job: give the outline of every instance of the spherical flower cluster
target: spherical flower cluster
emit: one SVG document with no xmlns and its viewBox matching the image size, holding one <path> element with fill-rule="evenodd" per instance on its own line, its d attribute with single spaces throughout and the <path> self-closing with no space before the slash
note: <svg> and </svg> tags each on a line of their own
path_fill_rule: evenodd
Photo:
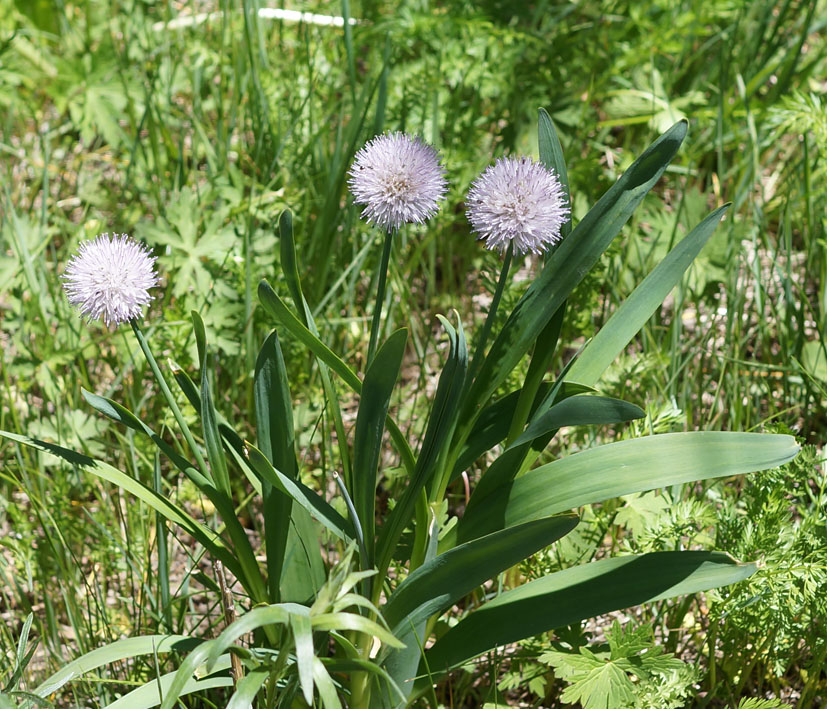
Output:
<svg viewBox="0 0 827 709">
<path fill-rule="evenodd" d="M 159 282 L 154 269 L 155 258 L 148 249 L 125 234 L 117 235 L 102 234 L 92 241 L 81 242 L 78 252 L 68 262 L 63 278 L 64 286 L 69 302 L 91 321 L 103 319 L 107 326 L 116 325 L 141 316 L 143 307 L 153 299 L 147 292 Z"/>
<path fill-rule="evenodd" d="M 356 203 L 364 206 L 362 217 L 381 228 L 390 231 L 398 228 L 404 223 L 422 223 L 437 213 L 439 200 L 443 198 L 447 189 L 447 184 L 437 151 L 418 137 L 410 137 L 400 132 L 395 132 L 374 137 L 356 154 L 354 163 L 350 169 L 348 183 Z"/>
<path fill-rule="evenodd" d="M 501 158 L 493 165 L 488 167 L 473 183 L 467 198 L 467 216 L 473 228 L 488 248 L 503 251 L 512 243 L 515 254 L 540 253 L 561 239 L 561 229 L 568 219 L 569 211 L 560 181 L 553 171 L 527 157 L 517 158 Z"/>
</svg>

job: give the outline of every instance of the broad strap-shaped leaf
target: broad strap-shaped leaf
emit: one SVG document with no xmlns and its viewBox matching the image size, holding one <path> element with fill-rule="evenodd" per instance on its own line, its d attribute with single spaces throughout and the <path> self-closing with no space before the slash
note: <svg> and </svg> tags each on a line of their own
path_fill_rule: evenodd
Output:
<svg viewBox="0 0 827 709">
<path fill-rule="evenodd" d="M 467 345 L 461 322 L 458 321 L 458 328 L 454 329 L 446 319 L 439 317 L 448 334 L 450 345 L 449 355 L 441 374 L 428 420 L 428 424 L 422 446 L 411 479 L 380 533 L 377 558 L 379 571 L 387 569 L 399 538 L 412 518 L 418 496 L 432 479 L 443 447 L 450 441 L 456 426 L 468 363 Z"/>
<path fill-rule="evenodd" d="M 268 590 L 270 602 L 285 600 L 304 602 L 312 597 L 324 581 L 324 567 L 319 548 L 317 531 L 308 512 L 277 486 L 272 486 L 268 480 L 262 479 L 262 491 L 268 577 Z M 298 468 L 295 457 L 292 403 L 286 368 L 277 335 L 274 330 L 266 339 L 257 358 L 254 383 L 257 437 L 263 453 L 276 469 L 293 481 L 298 481 Z"/>
<path fill-rule="evenodd" d="M 561 571 L 508 591 L 470 613 L 440 639 L 425 655 L 431 672 L 441 672 L 494 648 L 602 614 L 645 603 L 697 592 L 737 582 L 751 576 L 758 568 L 754 563 L 740 564 L 724 553 L 696 551 L 662 552 L 605 559 Z"/>
<path fill-rule="evenodd" d="M 476 420 L 454 466 L 452 479 L 458 476 L 470 466 L 477 459 L 505 439 L 508 433 L 511 420 L 513 419 L 522 390 L 515 390 L 485 407 Z M 558 395 L 558 400 L 579 394 L 594 392 L 593 388 L 565 381 Z M 545 381 L 538 388 L 531 412 L 533 412 L 550 389 L 551 385 Z"/>
<path fill-rule="evenodd" d="M 668 254 L 636 288 L 589 343 L 567 374 L 567 379 L 592 387 L 604 372 L 663 302 L 667 295 L 680 281 L 683 275 L 707 242 L 730 206 L 727 204 L 713 211 L 671 250 Z"/>
<path fill-rule="evenodd" d="M 163 635 L 159 634 L 122 639 L 91 651 L 68 663 L 41 683 L 33 693 L 41 697 L 47 697 L 56 692 L 67 683 L 103 666 L 138 656 L 150 654 L 163 654 L 171 652 L 188 652 L 202 643 L 202 640 L 180 635 Z"/>
<path fill-rule="evenodd" d="M 140 499 L 171 522 L 179 526 L 193 537 L 218 559 L 238 578 L 243 578 L 243 574 L 238 562 L 222 538 L 215 532 L 190 516 L 187 512 L 147 486 L 104 462 L 51 443 L 4 431 L 0 431 L 2 437 L 58 457 L 120 487 Z"/>
<path fill-rule="evenodd" d="M 742 474 L 780 466 L 796 456 L 800 448 L 791 435 L 724 432 L 686 432 L 655 435 L 612 443 L 580 452 L 539 467 L 490 491 L 482 499 L 473 496 L 459 525 L 458 541 L 463 542 L 495 531 L 585 505 L 633 493 L 671 485 Z"/>
<path fill-rule="evenodd" d="M 602 197 L 554 252 L 541 273 L 531 284 L 509 317 L 495 341 L 469 393 L 463 416 L 473 417 L 528 351 L 558 308 L 593 266 L 629 218 L 634 210 L 658 180 L 675 155 L 687 132 L 687 121 L 681 121 L 672 127 L 652 144 Z"/>
<path fill-rule="evenodd" d="M 513 447 L 529 442 L 565 426 L 576 426 L 621 423 L 644 417 L 646 413 L 639 407 L 623 400 L 598 396 L 574 396 L 562 400 L 552 406 L 547 412 L 533 420 L 522 434 L 513 442 Z"/>
<path fill-rule="evenodd" d="M 362 568 L 373 568 L 375 544 L 375 506 L 378 466 L 381 453 L 383 432 L 392 393 L 400 371 L 407 341 L 407 330 L 401 329 L 393 333 L 377 352 L 365 375 L 362 387 L 354 434 L 353 488 L 350 493 L 362 530 L 367 558 L 362 560 Z"/>
<path fill-rule="evenodd" d="M 410 574 L 392 593 L 383 609 L 383 616 L 394 634 L 399 635 L 406 625 L 416 623 L 444 611 L 475 588 L 569 533 L 578 524 L 579 518 L 576 514 L 562 514 L 511 528 L 468 542 L 439 555 Z"/>
</svg>

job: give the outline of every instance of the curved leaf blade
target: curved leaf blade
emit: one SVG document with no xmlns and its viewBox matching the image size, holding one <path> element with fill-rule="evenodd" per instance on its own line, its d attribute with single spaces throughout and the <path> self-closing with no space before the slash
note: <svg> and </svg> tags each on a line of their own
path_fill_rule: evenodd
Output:
<svg viewBox="0 0 827 709">
<path fill-rule="evenodd" d="M 148 709 L 159 705 L 166 696 L 178 672 L 170 672 L 137 688 L 108 705 L 105 709 Z M 223 675 L 222 676 L 196 677 L 190 677 L 184 682 L 176 693 L 178 697 L 207 689 L 234 686 L 231 676 Z M 214 671 L 224 671 L 230 668 L 231 661 L 229 656 L 224 656 L 216 665 Z"/>
<path fill-rule="evenodd" d="M 405 631 L 406 627 L 443 611 L 478 586 L 567 534 L 577 525 L 579 518 L 576 514 L 565 514 L 532 522 L 483 537 L 456 547 L 436 557 L 411 573 L 393 592 L 383 610 L 383 616 L 396 636 Z"/>
<path fill-rule="evenodd" d="M 639 407 L 623 400 L 598 396 L 574 396 L 562 400 L 555 404 L 546 412 L 530 423 L 526 429 L 513 443 L 514 447 L 527 443 L 565 426 L 574 426 L 621 423 L 644 417 L 646 413 Z"/>
<path fill-rule="evenodd" d="M 645 603 L 706 590 L 746 579 L 758 569 L 755 563 L 739 563 L 724 553 L 696 551 L 662 552 L 605 559 L 561 571 L 508 591 L 471 613 L 441 638 L 425 655 L 431 672 L 440 672 L 496 647 L 605 613 Z"/>
<path fill-rule="evenodd" d="M 156 653 L 162 654 L 175 651 L 186 652 L 201 644 L 202 640 L 180 635 L 151 635 L 122 639 L 91 651 L 72 661 L 42 682 L 33 692 L 40 697 L 47 697 L 56 692 L 67 683 L 102 666 L 137 656 Z"/>
<path fill-rule="evenodd" d="M 635 289 L 588 344 L 568 373 L 566 379 L 590 386 L 594 385 L 603 373 L 654 313 L 669 293 L 680 281 L 682 277 L 707 242 L 729 208 L 729 203 L 713 211 L 672 249 L 669 253 Z"/>
<path fill-rule="evenodd" d="M 633 493 L 671 485 L 742 474 L 780 466 L 796 456 L 800 448 L 791 435 L 724 432 L 686 432 L 655 435 L 612 443 L 587 450 L 539 467 L 492 490 L 482 500 L 472 497 L 458 530 L 458 540 L 465 541 L 501 529 L 578 507 Z"/>
</svg>

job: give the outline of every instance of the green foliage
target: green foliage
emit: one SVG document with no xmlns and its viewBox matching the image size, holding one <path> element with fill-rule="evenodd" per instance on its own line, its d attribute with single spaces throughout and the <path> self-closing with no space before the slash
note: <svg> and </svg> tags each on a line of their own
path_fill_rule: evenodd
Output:
<svg viewBox="0 0 827 709">
<path fill-rule="evenodd" d="M 0 250 L 0 428 L 62 444 L 109 463 L 140 495 L 241 545 L 247 535 L 260 562 L 273 544 L 255 486 L 304 511 L 304 534 L 281 539 L 289 549 L 343 549 L 356 533 L 326 471 L 337 469 L 347 481 L 357 395 L 314 359 L 296 333 L 280 332 L 295 421 L 295 479 L 255 450 L 253 372 L 272 316 L 254 303 L 255 284 L 265 275 L 302 324 L 356 375 L 362 370 L 378 251 L 344 199 L 343 173 L 360 142 L 385 128 L 418 131 L 444 151 L 453 185 L 447 208 L 430 227 L 398 235 L 390 268 L 382 340 L 404 322 L 410 341 L 386 424 L 397 452 L 383 447 L 377 511 L 393 508 L 409 478 L 402 442 L 423 440 L 432 381 L 446 360 L 432 314 L 458 307 L 467 332 L 476 333 L 500 264 L 495 254 L 481 253 L 467 231 L 461 203 L 471 177 L 495 155 L 536 152 L 535 107 L 549 105 L 568 165 L 575 224 L 660 131 L 687 116 L 691 127 L 675 162 L 568 299 L 557 349 L 531 366 L 556 373 L 605 324 L 649 272 L 719 203 L 735 204 L 665 304 L 633 328 L 631 342 L 600 378 L 601 394 L 641 406 L 647 417 L 631 424 L 567 427 L 537 458 L 541 464 L 617 439 L 698 429 L 759 430 L 778 420 L 815 445 L 824 439 L 827 250 L 825 244 L 824 108 L 817 81 L 824 73 L 823 0 L 792 2 L 519 3 L 455 0 L 441 4 L 354 2 L 348 10 L 362 21 L 350 30 L 258 18 L 252 8 L 176 29 L 163 27 L 180 8 L 141 0 L 0 0 Z M 582 507 L 580 525 L 550 548 L 466 595 L 465 608 L 475 608 L 493 593 L 615 552 L 641 554 L 711 546 L 760 565 L 756 575 L 730 590 L 691 601 L 661 602 L 642 611 L 668 649 L 697 659 L 708 700 L 737 706 L 739 695 L 802 691 L 801 705 L 824 702 L 822 475 L 817 455 L 807 448 L 797 462 L 739 484 L 726 481 L 678 485 Z M 222 632 L 219 591 L 201 557 L 205 549 L 167 527 L 162 514 L 49 451 L 0 444 L 0 606 L 10 611 L 0 625 L 0 655 L 13 665 L 25 616 L 35 610 L 30 636 L 40 643 L 18 686 L 24 690 L 73 657 L 127 634 Z M 201 312 L 213 356 L 210 376 L 219 432 L 231 420 L 254 465 L 224 437 L 241 529 L 226 530 L 227 501 L 213 500 L 164 454 L 144 431 L 106 422 L 90 410 L 83 389 L 118 399 L 176 453 L 176 417 L 154 397 L 149 371 L 129 337 L 81 324 L 68 310 L 57 276 L 78 241 L 104 231 L 128 231 L 148 240 L 162 260 L 166 289 L 153 305 L 150 338 L 200 385 L 189 311 Z M 412 532 L 436 517 L 442 553 L 455 535 L 465 496 L 460 473 L 467 471 L 470 491 L 499 454 L 510 427 L 484 449 L 463 446 L 441 499 L 400 507 L 398 536 L 424 566 L 430 537 Z M 482 668 L 437 689 L 445 705 L 490 701 Z M 177 667 L 175 656 L 109 666 L 107 678 L 143 683 Z M 60 690 L 65 703 L 108 705 L 116 683 L 78 680 Z M 498 333 L 540 267 L 515 268 L 492 324 Z M 550 697 L 561 686 L 534 662 L 503 685 L 501 706 L 544 679 Z M 288 205 L 296 212 L 293 277 L 276 242 L 276 216 Z M 525 360 L 508 372 L 485 415 L 527 383 Z M 199 406 L 173 386 L 173 395 L 200 448 Z M 242 683 L 252 698 L 266 675 L 255 670 Z M 458 618 L 451 611 L 430 629 L 440 634 Z M 541 402 L 525 396 L 519 410 L 532 416 Z M 519 475 L 534 464 L 534 450 L 512 469 Z M 330 4 L 301 3 L 301 9 L 335 13 Z M 413 353 L 424 366 L 412 375 Z"/>
<path fill-rule="evenodd" d="M 650 705 L 674 709 L 685 706 L 685 701 L 692 693 L 691 685 L 697 678 L 697 673 L 692 666 L 681 661 L 656 644 L 652 627 L 647 625 L 622 627 L 616 619 L 610 629 L 606 631 L 607 648 L 579 646 L 577 652 L 547 651 L 539 656 L 538 661 L 553 668 L 555 675 L 569 683 L 559 698 L 566 704 L 580 703 L 586 709 L 609 709 Z"/>
</svg>

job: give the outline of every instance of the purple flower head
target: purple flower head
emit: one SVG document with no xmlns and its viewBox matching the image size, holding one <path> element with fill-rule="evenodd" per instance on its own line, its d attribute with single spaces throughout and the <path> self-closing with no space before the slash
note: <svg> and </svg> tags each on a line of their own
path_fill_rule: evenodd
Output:
<svg viewBox="0 0 827 709">
<path fill-rule="evenodd" d="M 348 183 L 356 203 L 365 206 L 361 216 L 379 227 L 388 231 L 399 228 L 403 223 L 423 223 L 437 212 L 439 200 L 443 198 L 447 189 L 447 184 L 437 151 L 418 137 L 410 137 L 400 132 L 395 132 L 373 137 L 357 154 L 350 170 Z"/>
<path fill-rule="evenodd" d="M 486 248 L 504 251 L 512 242 L 515 254 L 540 253 L 561 240 L 561 229 L 568 219 L 569 210 L 561 183 L 553 171 L 527 157 L 520 158 L 500 158 L 494 165 L 490 166 L 473 182 L 467 197 L 467 216 L 479 239 L 484 239 Z"/>
<path fill-rule="evenodd" d="M 152 300 L 147 290 L 157 285 L 158 279 L 153 265 L 156 259 L 146 247 L 125 234 L 116 235 L 102 234 L 92 241 L 82 241 L 77 252 L 68 263 L 63 276 L 64 286 L 69 302 L 91 321 L 102 319 L 107 326 L 119 324 L 141 316 L 142 308 Z"/>
</svg>

